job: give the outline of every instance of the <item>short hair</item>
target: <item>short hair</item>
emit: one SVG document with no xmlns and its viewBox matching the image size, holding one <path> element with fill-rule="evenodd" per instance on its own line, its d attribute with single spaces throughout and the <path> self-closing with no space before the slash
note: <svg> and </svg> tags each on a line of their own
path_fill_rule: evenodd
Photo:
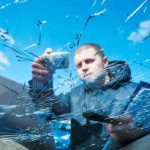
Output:
<svg viewBox="0 0 150 150">
<path fill-rule="evenodd" d="M 95 56 L 97 54 L 101 56 L 102 58 L 106 56 L 105 55 L 103 51 L 103 48 L 99 45 L 95 43 L 87 43 L 85 44 L 84 44 L 78 47 L 74 54 L 74 56 L 78 53 L 79 53 L 84 50 L 88 50 L 87 49 L 92 47 L 93 49 L 94 47 L 96 54 L 95 52 Z"/>
</svg>

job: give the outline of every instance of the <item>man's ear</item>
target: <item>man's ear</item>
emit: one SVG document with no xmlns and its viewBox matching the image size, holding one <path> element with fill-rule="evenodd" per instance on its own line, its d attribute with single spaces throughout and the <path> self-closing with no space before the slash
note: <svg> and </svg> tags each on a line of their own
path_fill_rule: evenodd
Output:
<svg viewBox="0 0 150 150">
<path fill-rule="evenodd" d="M 108 58 L 107 57 L 103 57 L 103 63 L 105 68 L 107 68 L 108 64 Z"/>
</svg>

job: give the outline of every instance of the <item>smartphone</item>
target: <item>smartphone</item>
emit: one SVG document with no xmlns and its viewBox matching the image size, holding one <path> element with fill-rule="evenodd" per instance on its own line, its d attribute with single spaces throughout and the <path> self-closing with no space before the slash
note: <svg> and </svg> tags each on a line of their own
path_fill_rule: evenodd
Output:
<svg viewBox="0 0 150 150">
<path fill-rule="evenodd" d="M 115 118 L 109 117 L 102 115 L 96 113 L 91 111 L 86 111 L 88 112 L 83 112 L 83 117 L 90 120 L 101 122 L 115 125 L 118 124 L 119 124 L 120 120 L 119 122 L 119 118 Z"/>
<path fill-rule="evenodd" d="M 68 52 L 55 52 L 49 55 L 46 55 L 45 61 L 46 63 L 46 65 L 48 69 L 52 69 L 53 67 L 53 70 L 60 69 L 67 69 L 69 65 L 69 63 Z"/>
</svg>

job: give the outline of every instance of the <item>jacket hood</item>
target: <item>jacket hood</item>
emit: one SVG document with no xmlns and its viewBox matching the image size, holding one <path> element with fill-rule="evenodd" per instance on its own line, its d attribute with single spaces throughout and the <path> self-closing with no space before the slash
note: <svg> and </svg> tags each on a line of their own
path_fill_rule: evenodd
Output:
<svg viewBox="0 0 150 150">
<path fill-rule="evenodd" d="M 108 65 L 108 75 L 111 79 L 107 85 L 105 86 L 107 87 L 115 89 L 119 87 L 123 84 L 129 81 L 130 81 L 131 77 L 131 71 L 128 64 L 126 62 L 122 61 L 110 61 Z"/>
</svg>

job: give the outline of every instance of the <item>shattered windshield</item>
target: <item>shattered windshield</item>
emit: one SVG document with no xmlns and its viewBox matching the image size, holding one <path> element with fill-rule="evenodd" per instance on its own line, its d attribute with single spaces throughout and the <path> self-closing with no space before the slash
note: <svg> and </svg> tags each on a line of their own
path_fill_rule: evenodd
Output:
<svg viewBox="0 0 150 150">
<path fill-rule="evenodd" d="M 150 117 L 148 110 L 150 106 L 149 98 L 150 68 L 150 54 L 149 50 L 150 36 L 150 0 L 138 0 L 134 1 L 126 0 L 45 0 L 1 0 L 0 3 L 0 120 L 0 148 L 7 145 L 6 143 L 12 143 L 12 149 L 17 149 L 17 145 L 21 149 L 56 149 L 61 149 L 63 150 L 72 149 L 71 144 L 74 143 L 74 139 L 81 139 L 75 144 L 78 148 L 85 149 L 89 149 L 93 146 L 98 145 L 98 140 L 94 140 L 87 145 L 82 143 L 88 137 L 92 138 L 92 133 L 96 136 L 102 135 L 102 139 L 109 138 L 103 134 L 108 132 L 101 127 L 108 123 L 117 122 L 116 118 L 122 114 L 129 114 L 134 117 L 138 126 L 145 130 L 150 130 L 150 125 L 148 121 Z M 92 57 L 88 51 L 86 56 L 81 52 L 75 53 L 78 47 L 86 43 L 95 43 L 100 45 L 100 51 L 103 51 L 107 57 L 108 62 L 107 67 L 103 69 L 108 71 L 109 83 L 105 90 L 99 91 L 100 87 L 95 86 L 93 91 L 93 80 L 92 76 L 102 74 L 101 72 L 96 73 L 90 72 L 85 73 L 90 67 L 86 69 L 80 70 L 86 63 L 87 67 L 92 62 L 91 58 L 86 60 L 76 59 L 76 56 L 88 57 Z M 33 62 L 36 68 L 40 63 L 51 73 L 46 83 L 41 80 L 33 80 L 35 71 L 33 71 Z M 123 92 L 124 96 L 117 95 L 117 89 L 129 83 L 141 83 L 133 89 L 129 87 L 123 87 Z M 39 61 L 40 57 L 47 48 L 51 48 L 51 54 L 45 56 L 44 60 Z M 86 111 L 95 112 L 101 115 L 93 119 L 93 114 L 82 114 Z M 104 92 L 111 86 L 112 92 Z M 96 55 L 102 52 L 97 51 L 93 57 L 97 59 Z M 102 75 L 96 79 L 101 82 Z M 86 137 L 78 136 L 76 133 L 80 133 Z M 74 130 L 76 136 L 70 136 Z M 143 122 L 145 126 L 140 127 Z M 100 98 L 100 102 L 95 101 Z M 86 81 L 90 83 L 88 86 Z M 63 134 L 60 130 L 64 130 Z"/>
</svg>

